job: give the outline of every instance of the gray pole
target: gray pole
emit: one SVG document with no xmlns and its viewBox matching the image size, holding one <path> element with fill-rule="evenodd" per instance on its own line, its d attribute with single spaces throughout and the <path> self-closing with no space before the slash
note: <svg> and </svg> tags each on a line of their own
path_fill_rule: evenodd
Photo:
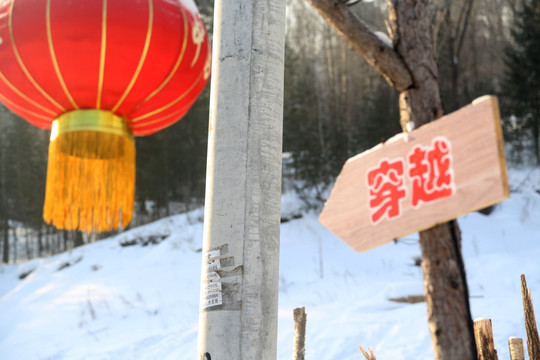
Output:
<svg viewBox="0 0 540 360">
<path fill-rule="evenodd" d="M 285 0 L 215 0 L 213 57 L 207 174 L 198 349 L 200 360 L 258 360 L 275 359 L 277 350 L 277 328 L 282 140 L 284 47 L 285 31 Z"/>
</svg>

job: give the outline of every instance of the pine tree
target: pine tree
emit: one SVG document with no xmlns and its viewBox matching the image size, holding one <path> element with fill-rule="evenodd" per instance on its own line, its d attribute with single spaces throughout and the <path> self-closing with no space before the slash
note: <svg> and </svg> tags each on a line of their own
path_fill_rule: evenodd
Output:
<svg viewBox="0 0 540 360">
<path fill-rule="evenodd" d="M 521 11 L 517 12 L 512 33 L 514 44 L 506 49 L 506 62 L 507 68 L 505 82 L 505 97 L 508 115 L 504 125 L 508 135 L 514 136 L 510 139 L 520 142 L 524 139 L 532 139 L 536 164 L 540 166 L 540 0 L 523 0 Z"/>
</svg>

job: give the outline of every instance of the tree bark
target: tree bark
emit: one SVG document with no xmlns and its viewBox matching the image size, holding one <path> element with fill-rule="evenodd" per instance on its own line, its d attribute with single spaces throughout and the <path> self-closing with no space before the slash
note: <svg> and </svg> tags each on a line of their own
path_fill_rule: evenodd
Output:
<svg viewBox="0 0 540 360">
<path fill-rule="evenodd" d="M 333 0 L 307 0 L 347 41 L 352 50 L 359 52 L 393 86 L 400 92 L 399 100 L 400 120 L 404 132 L 419 127 L 443 115 L 438 84 L 438 73 L 432 35 L 431 23 L 427 11 L 428 0 L 388 0 L 389 22 L 389 29 L 394 48 L 388 47 L 382 52 L 378 38 L 361 23 L 343 3 Z M 474 338 L 474 330 L 469 307 L 467 286 L 461 250 L 461 237 L 459 227 L 456 220 L 433 227 L 420 233 L 420 242 L 423 258 L 422 263 L 429 324 L 435 356 L 436 360 L 477 360 L 477 353 Z M 404 74 L 403 68 L 409 73 L 410 84 Z"/>
<path fill-rule="evenodd" d="M 397 53 L 377 36 L 359 19 L 344 5 L 335 0 L 307 0 L 320 14 L 342 37 L 348 44 L 352 50 L 362 55 L 366 61 L 376 69 L 387 82 L 399 91 L 405 90 L 411 86 L 413 82 L 410 73 Z"/>
<path fill-rule="evenodd" d="M 3 251 L 2 262 L 7 264 L 9 261 L 9 229 L 8 216 L 6 194 L 6 177 L 5 166 L 6 160 L 4 150 L 0 154 L 0 161 L 2 169 L 0 181 L 0 226 L 2 238 L 3 246 Z M 17 245 L 15 242 L 14 246 L 15 250 Z"/>
<path fill-rule="evenodd" d="M 468 290 L 461 251 L 461 234 L 456 220 L 448 223 L 438 225 L 420 233 L 420 243 L 422 251 L 422 264 L 430 330 L 436 359 L 444 360 L 459 359 L 478 359 L 474 337 L 474 330 L 470 312 Z M 401 123 L 404 130 L 418 127 L 436 119 L 442 115 L 442 109 L 438 84 L 438 74 L 432 36 L 430 18 L 427 13 L 427 0 L 391 0 L 388 1 L 390 22 L 394 36 L 393 40 L 397 51 L 403 59 L 412 74 L 414 81 L 413 87 L 400 93 L 400 111 Z"/>
<path fill-rule="evenodd" d="M 9 262 L 9 231 L 5 231 L 9 229 L 6 221 L 2 221 L 2 235 L 3 251 L 2 262 L 6 264 Z"/>
<path fill-rule="evenodd" d="M 429 324 L 435 356 L 439 360 L 466 359 L 477 360 L 477 354 L 473 328 L 468 299 L 468 291 L 461 252 L 461 237 L 457 221 L 447 223 L 436 226 L 420 233 L 420 243 L 422 251 L 422 267 L 424 275 L 424 282 Z"/>
</svg>

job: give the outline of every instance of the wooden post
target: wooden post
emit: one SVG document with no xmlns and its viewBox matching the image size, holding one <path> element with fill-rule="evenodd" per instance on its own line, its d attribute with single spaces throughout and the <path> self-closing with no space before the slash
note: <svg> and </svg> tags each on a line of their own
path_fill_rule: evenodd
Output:
<svg viewBox="0 0 540 360">
<path fill-rule="evenodd" d="M 509 340 L 509 348 L 511 360 L 525 360 L 523 341 L 521 338 L 514 337 L 510 337 Z"/>
<path fill-rule="evenodd" d="M 478 360 L 497 360 L 498 358 L 496 350 L 495 350 L 493 337 L 492 324 L 490 319 L 478 319 L 474 321 L 474 332 L 478 355 Z"/>
<path fill-rule="evenodd" d="M 209 360 L 275 360 L 277 355 L 277 327 L 281 185 L 284 55 L 286 0 L 216 0 L 214 10 L 214 33 L 207 171 L 204 224 L 198 347 L 199 358 Z"/>
<path fill-rule="evenodd" d="M 295 335 L 293 349 L 293 360 L 305 360 L 305 342 L 306 322 L 306 318 L 305 307 L 301 308 L 297 308 L 293 310 L 293 313 L 295 325 Z"/>
<path fill-rule="evenodd" d="M 369 353 L 363 349 L 359 344 L 358 347 L 362 354 L 366 360 L 376 360 L 376 358 L 372 350 L 368 346 L 368 349 Z"/>
<path fill-rule="evenodd" d="M 529 289 L 527 287 L 526 279 L 524 273 L 521 276 L 521 285 L 524 311 L 526 332 L 527 336 L 527 347 L 530 360 L 540 360 L 540 341 L 537 327 L 535 317 L 531 294 Z"/>
</svg>

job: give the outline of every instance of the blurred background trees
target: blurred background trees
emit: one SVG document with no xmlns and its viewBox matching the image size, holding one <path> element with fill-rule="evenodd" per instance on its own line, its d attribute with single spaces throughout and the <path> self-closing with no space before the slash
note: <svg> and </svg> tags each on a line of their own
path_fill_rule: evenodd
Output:
<svg viewBox="0 0 540 360">
<path fill-rule="evenodd" d="M 504 90 L 502 94 L 504 96 L 505 128 L 508 142 L 511 142 L 512 156 L 523 162 L 533 161 L 536 165 L 540 165 L 540 25 L 540 0 L 525 0 L 520 8 L 515 11 L 510 32 L 511 38 L 505 49 L 505 67 Z M 523 156 L 525 151 L 530 157 Z"/>
<path fill-rule="evenodd" d="M 290 186 L 304 198 L 308 208 L 320 208 L 345 160 L 400 132 L 397 94 L 359 55 L 350 51 L 347 46 L 304 0 L 289 0 L 287 12 L 287 38 L 285 72 L 284 145 L 287 160 L 284 169 Z M 441 94 L 445 112 L 452 112 L 484 94 L 495 94 L 500 96 L 507 147 L 512 161 L 540 165 L 540 0 L 432 0 L 431 7 L 438 60 Z M 0 251 L 3 262 L 55 253 L 97 239 L 99 235 L 60 231 L 45 225 L 41 219 L 44 191 L 49 132 L 33 127 L 1 107 L 0 112 Z M 136 212 L 131 227 L 203 205 L 205 184 L 209 91 L 208 86 L 184 119 L 164 131 L 151 136 L 136 139 L 137 149 Z M 386 36 L 386 0 L 363 0 L 350 8 L 382 37 Z M 212 29 L 213 0 L 197 0 L 199 9 L 210 33 Z"/>
</svg>

